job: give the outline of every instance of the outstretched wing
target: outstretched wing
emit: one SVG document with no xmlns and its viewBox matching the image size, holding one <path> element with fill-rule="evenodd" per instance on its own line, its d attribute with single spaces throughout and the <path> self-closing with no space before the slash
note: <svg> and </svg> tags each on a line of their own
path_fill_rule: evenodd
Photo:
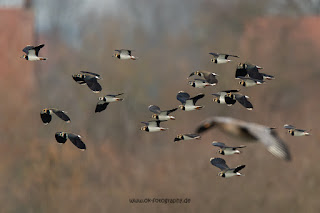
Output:
<svg viewBox="0 0 320 213">
<path fill-rule="evenodd" d="M 186 100 L 190 99 L 190 95 L 187 93 L 183 91 L 180 91 L 177 95 L 177 100 L 178 100 L 183 104 L 187 103 L 186 102 Z"/>
<path fill-rule="evenodd" d="M 82 73 L 89 74 L 95 76 L 99 79 L 102 79 L 100 75 L 99 74 L 87 71 L 79 71 Z"/>
<path fill-rule="evenodd" d="M 285 129 L 294 129 L 296 128 L 292 125 L 286 124 L 284 126 Z"/>
<path fill-rule="evenodd" d="M 199 94 L 196 96 L 190 99 L 192 100 L 194 105 L 195 105 L 197 101 L 205 96 L 205 95 L 201 93 L 202 94 Z"/>
<path fill-rule="evenodd" d="M 254 109 L 253 108 L 253 106 L 249 100 L 248 102 L 248 98 L 247 100 L 246 96 L 239 94 L 234 94 L 235 99 L 242 105 L 247 109 L 250 110 Z"/>
<path fill-rule="evenodd" d="M 219 142 L 212 142 L 212 145 L 217 147 L 224 148 L 227 146 L 223 143 Z"/>
<path fill-rule="evenodd" d="M 239 165 L 241 166 L 237 166 L 234 170 L 234 173 L 236 173 L 243 169 L 244 167 L 245 169 L 245 165 Z"/>
<path fill-rule="evenodd" d="M 161 112 L 160 108 L 158 106 L 154 105 L 151 105 L 148 107 L 149 111 L 150 111 L 156 114 L 160 114 Z"/>
<path fill-rule="evenodd" d="M 53 112 L 61 119 L 64 121 L 66 121 L 68 123 L 71 121 L 69 117 L 68 117 L 64 111 L 56 109 L 51 109 L 52 111 Z"/>
<path fill-rule="evenodd" d="M 95 93 L 99 93 L 102 89 L 101 85 L 98 83 L 96 78 L 92 77 L 93 78 L 85 78 L 85 81 L 90 89 Z"/>
<path fill-rule="evenodd" d="M 211 84 L 217 84 L 218 82 L 218 80 L 216 78 L 216 74 L 211 72 L 203 72 L 204 77 L 207 82 Z"/>
<path fill-rule="evenodd" d="M 81 140 L 81 136 L 79 135 L 74 134 L 72 133 L 68 133 L 68 137 L 73 144 L 78 148 L 83 151 L 86 150 L 86 146 L 84 142 Z"/>
<path fill-rule="evenodd" d="M 229 167 L 227 165 L 225 160 L 221 158 L 211 158 L 210 160 L 211 164 L 217 167 L 222 170 L 229 169 Z"/>
<path fill-rule="evenodd" d="M 30 54 L 29 53 L 30 50 L 34 50 L 34 46 L 28 45 L 22 50 L 22 51 L 26 53 L 26 54 Z M 35 55 L 35 52 L 34 53 Z"/>
<path fill-rule="evenodd" d="M 40 44 L 42 45 L 39 45 L 35 47 L 34 46 L 35 55 L 38 56 L 40 49 L 44 47 L 44 44 Z"/>
<path fill-rule="evenodd" d="M 110 103 L 102 100 L 98 102 L 96 106 L 95 112 L 99 112 L 103 111 L 107 108 L 108 104 Z"/>
</svg>

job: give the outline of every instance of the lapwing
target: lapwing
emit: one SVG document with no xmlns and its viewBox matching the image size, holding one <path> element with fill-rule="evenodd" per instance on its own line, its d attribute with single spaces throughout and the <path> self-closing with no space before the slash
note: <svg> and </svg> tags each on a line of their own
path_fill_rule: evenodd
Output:
<svg viewBox="0 0 320 213">
<path fill-rule="evenodd" d="M 260 85 L 264 83 L 264 81 L 263 80 L 259 80 L 248 77 L 240 77 L 238 78 L 242 80 L 238 83 L 241 85 L 245 87 L 251 87 L 256 85 Z"/>
<path fill-rule="evenodd" d="M 232 99 L 237 101 L 238 102 L 248 110 L 252 110 L 253 108 L 252 102 L 248 101 L 249 96 L 244 95 L 236 93 L 229 93 L 228 92 L 227 97 L 233 98 Z"/>
<path fill-rule="evenodd" d="M 194 75 L 197 75 L 204 78 L 208 83 L 216 85 L 218 82 L 218 80 L 216 78 L 217 74 L 215 73 L 203 70 L 199 70 L 201 71 L 196 71 L 191 73 L 188 78 L 189 78 Z"/>
<path fill-rule="evenodd" d="M 123 101 L 123 98 L 118 98 L 118 96 L 125 94 L 123 93 L 118 93 L 120 94 L 112 95 L 107 95 L 103 97 L 99 97 L 99 101 L 96 106 L 95 113 L 100 112 L 106 109 L 109 104 L 110 103 L 119 101 Z"/>
<path fill-rule="evenodd" d="M 226 105 L 230 106 L 236 103 L 236 102 L 237 101 L 232 98 L 228 96 L 226 96 L 230 93 L 238 92 L 241 90 L 224 90 L 226 91 L 222 91 L 217 93 L 211 94 L 217 97 L 213 98 L 213 101 L 218 103 L 221 104 L 228 104 Z"/>
<path fill-rule="evenodd" d="M 226 133 L 236 137 L 238 139 L 242 139 L 246 141 L 260 142 L 264 144 L 269 152 L 275 156 L 282 159 L 286 160 L 290 160 L 290 153 L 286 145 L 278 136 L 274 128 L 272 128 L 262 125 L 256 123 L 248 122 L 236 119 L 229 117 L 222 117 L 216 116 L 218 117 L 211 117 L 201 122 L 201 123 L 197 128 L 196 132 L 199 134 L 204 132 L 208 130 L 213 127 L 218 127 Z"/>
<path fill-rule="evenodd" d="M 210 52 L 212 53 L 208 53 L 214 57 L 215 58 L 211 59 L 212 62 L 217 64 L 221 64 L 226 63 L 231 61 L 233 61 L 227 58 L 229 57 L 233 57 L 238 58 L 240 57 L 236 55 L 224 54 L 216 53 Z"/>
<path fill-rule="evenodd" d="M 41 118 L 43 123 L 46 125 L 51 122 L 52 118 L 52 114 L 54 113 L 56 115 L 64 121 L 68 123 L 70 123 L 71 120 L 70 119 L 64 111 L 58 109 L 52 108 L 44 108 L 46 109 L 42 109 L 42 111 L 40 113 Z"/>
<path fill-rule="evenodd" d="M 234 176 L 245 176 L 239 172 L 241 170 L 246 167 L 244 166 L 246 165 L 240 165 L 235 168 L 229 168 L 227 165 L 225 160 L 221 158 L 211 158 L 210 161 L 213 166 L 215 166 L 221 170 L 222 171 L 218 173 L 218 176 L 225 178 L 233 177 Z"/>
<path fill-rule="evenodd" d="M 142 127 L 141 128 L 142 131 L 151 132 L 165 131 L 169 128 L 166 128 L 160 127 L 160 123 L 164 121 L 158 120 L 154 120 L 152 121 L 144 122 L 140 122 L 146 125 Z"/>
<path fill-rule="evenodd" d="M 102 79 L 100 75 L 92 72 L 83 71 L 79 71 L 84 74 L 76 74 L 72 75 L 73 79 L 78 83 L 81 85 L 86 85 L 95 93 L 99 93 L 102 89 L 101 85 L 99 84 L 97 80 L 100 79 Z"/>
<path fill-rule="evenodd" d="M 26 60 L 33 61 L 46 60 L 48 59 L 44 57 L 40 57 L 38 56 L 40 49 L 44 47 L 46 45 L 42 44 L 41 45 L 35 46 L 27 45 L 22 51 L 26 53 L 25 55 L 21 56 L 21 58 L 25 58 Z"/>
<path fill-rule="evenodd" d="M 125 49 L 122 49 L 118 50 L 114 50 L 118 53 L 116 53 L 112 56 L 115 57 L 119 59 L 129 59 L 134 60 L 138 59 L 134 56 L 132 56 L 132 50 Z"/>
<path fill-rule="evenodd" d="M 308 130 L 298 129 L 292 125 L 286 124 L 285 123 L 284 128 L 287 129 L 290 134 L 290 135 L 295 136 L 309 136 L 312 135 L 308 132 L 306 131 Z"/>
<path fill-rule="evenodd" d="M 199 139 L 202 137 L 198 134 L 180 134 L 176 136 L 174 140 L 174 142 L 176 142 L 182 140 L 188 140 Z"/>
<path fill-rule="evenodd" d="M 192 81 L 190 81 L 187 83 L 193 87 L 198 88 L 204 88 L 208 86 L 212 86 L 216 85 L 216 83 L 212 84 L 211 84 L 204 79 L 195 79 Z"/>
<path fill-rule="evenodd" d="M 241 145 L 242 146 L 232 147 L 228 146 L 223 143 L 214 141 L 213 143 L 212 141 L 212 145 L 221 148 L 217 151 L 222 155 L 225 155 L 240 154 L 239 148 L 244 148 L 247 146 Z"/>
<path fill-rule="evenodd" d="M 177 100 L 179 100 L 182 104 L 183 105 L 179 105 L 179 109 L 186 111 L 199 110 L 203 108 L 203 106 L 196 106 L 196 102 L 200 99 L 204 97 L 205 95 L 201 93 L 197 95 L 194 97 L 190 98 L 190 95 L 187 93 L 183 91 L 180 91 L 177 95 Z"/>
<path fill-rule="evenodd" d="M 247 75 L 251 78 L 258 80 L 262 80 L 264 79 L 263 76 L 264 75 L 259 72 L 259 69 L 263 69 L 262 67 L 255 65 L 247 63 L 239 63 L 236 70 L 235 77 L 237 80 L 240 77 L 246 77 Z"/>
<path fill-rule="evenodd" d="M 59 144 L 60 143 L 64 144 L 67 140 L 68 139 L 78 148 L 83 151 L 86 150 L 86 146 L 82 140 L 81 141 L 81 136 L 73 133 L 60 132 L 56 132 L 55 135 L 56 140 Z"/>
<path fill-rule="evenodd" d="M 156 113 L 152 115 L 152 118 L 163 121 L 171 120 L 175 120 L 175 117 L 170 115 L 168 114 L 170 114 L 178 109 L 179 108 L 174 108 L 170 110 L 165 110 L 161 111 L 159 107 L 155 105 L 150 105 L 148 108 L 150 112 Z"/>
</svg>

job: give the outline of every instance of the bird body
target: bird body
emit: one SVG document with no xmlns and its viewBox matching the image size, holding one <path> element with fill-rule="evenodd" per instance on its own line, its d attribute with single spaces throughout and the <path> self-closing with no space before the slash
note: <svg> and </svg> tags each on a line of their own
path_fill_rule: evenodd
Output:
<svg viewBox="0 0 320 213">
<path fill-rule="evenodd" d="M 263 84 L 264 82 L 263 80 L 259 80 L 253 79 L 249 77 L 238 77 L 242 80 L 238 83 L 241 85 L 245 87 L 250 87 Z"/>
<path fill-rule="evenodd" d="M 216 146 L 220 148 L 218 151 L 220 154 L 225 155 L 240 154 L 239 148 L 243 148 L 247 147 L 243 145 L 237 147 L 233 147 L 227 146 L 223 143 L 219 142 L 215 142 L 215 141 L 211 144 L 214 146 Z"/>
<path fill-rule="evenodd" d="M 102 79 L 100 75 L 92 72 L 83 71 L 79 71 L 83 74 L 76 74 L 72 75 L 73 79 L 78 83 L 81 85 L 86 85 L 95 93 L 99 93 L 102 89 L 101 85 L 96 81 Z"/>
<path fill-rule="evenodd" d="M 287 124 L 286 125 L 285 123 L 284 128 L 288 130 L 289 134 L 293 136 L 310 136 L 311 134 L 305 130 L 301 129 L 298 129 L 291 125 Z"/>
<path fill-rule="evenodd" d="M 181 110 L 188 111 L 199 110 L 203 108 L 203 106 L 197 106 L 196 103 L 198 100 L 204 97 L 204 94 L 201 93 L 194 97 L 190 98 L 190 95 L 187 93 L 183 91 L 180 91 L 177 95 L 177 100 L 178 100 L 183 104 L 178 106 Z"/>
<path fill-rule="evenodd" d="M 188 78 L 189 78 L 194 75 L 197 75 L 204 78 L 205 79 L 207 83 L 214 85 L 215 85 L 219 82 L 218 81 L 216 78 L 217 74 L 215 73 L 203 70 L 199 70 L 201 71 L 196 71 L 191 73 Z"/>
<path fill-rule="evenodd" d="M 146 125 L 142 127 L 141 128 L 142 131 L 151 132 L 165 131 L 169 128 L 166 128 L 160 127 L 160 122 L 163 122 L 159 120 L 153 120 L 155 121 L 141 122 L 142 123 Z"/>
<path fill-rule="evenodd" d="M 211 59 L 212 62 L 218 64 L 222 64 L 227 63 L 233 60 L 228 59 L 228 57 L 234 57 L 239 58 L 239 56 L 227 54 L 214 53 L 210 52 L 212 53 L 208 53 L 214 57 L 215 58 Z"/>
<path fill-rule="evenodd" d="M 198 134 L 179 134 L 179 136 L 178 134 L 174 140 L 174 142 L 182 140 L 188 140 L 199 139 L 202 137 Z"/>
<path fill-rule="evenodd" d="M 38 56 L 40 49 L 44 47 L 46 45 L 43 44 L 36 46 L 27 45 L 22 51 L 27 53 L 20 58 L 24 58 L 29 61 L 37 61 L 42 60 L 46 60 L 48 59 L 44 57 L 40 57 Z"/>
<path fill-rule="evenodd" d="M 167 110 L 161 111 L 159 107 L 155 105 L 150 105 L 148 108 L 150 112 L 156 113 L 152 115 L 152 118 L 163 121 L 171 120 L 175 120 L 175 117 L 170 115 L 169 114 L 177 110 L 177 108 L 174 108 L 170 110 Z"/>
<path fill-rule="evenodd" d="M 204 88 L 208 86 L 213 86 L 217 84 L 211 84 L 206 81 L 207 80 L 200 79 L 196 79 L 192 81 L 187 82 L 189 83 L 188 84 L 196 88 Z"/>
<path fill-rule="evenodd" d="M 107 95 L 103 97 L 99 97 L 99 101 L 96 106 L 95 112 L 100 112 L 106 109 L 109 104 L 110 103 L 119 101 L 123 101 L 123 98 L 119 98 L 117 97 L 121 95 L 124 93 L 119 93 L 121 94 L 111 95 Z"/>
<path fill-rule="evenodd" d="M 242 165 L 235 167 L 237 168 L 229 168 L 224 159 L 220 158 L 211 158 L 210 160 L 211 164 L 215 166 L 221 170 L 222 171 L 218 173 L 218 176 L 225 178 L 227 178 L 235 176 L 244 176 L 239 171 L 246 167 L 244 166 L 246 165 Z"/>
<path fill-rule="evenodd" d="M 119 59 L 127 60 L 129 59 L 134 60 L 138 59 L 134 56 L 132 56 L 132 50 L 125 49 L 121 49 L 119 50 L 114 50 L 118 53 L 113 54 L 115 55 L 113 56 Z"/>
<path fill-rule="evenodd" d="M 70 123 L 71 120 L 70 119 L 66 114 L 64 111 L 53 108 L 44 108 L 40 113 L 41 118 L 44 124 L 46 125 L 51 122 L 52 118 L 52 114 L 54 114 L 58 116 L 61 119 L 68 123 Z"/>
<path fill-rule="evenodd" d="M 56 132 L 58 133 L 55 133 L 55 137 L 57 142 L 63 144 L 69 139 L 76 147 L 83 151 L 86 150 L 86 146 L 82 140 L 81 141 L 81 136 L 73 133 L 60 132 Z"/>
</svg>

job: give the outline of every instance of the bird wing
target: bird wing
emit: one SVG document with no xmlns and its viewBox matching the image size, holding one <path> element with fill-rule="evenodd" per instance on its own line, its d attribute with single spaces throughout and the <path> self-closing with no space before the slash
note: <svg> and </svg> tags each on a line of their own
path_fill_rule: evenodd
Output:
<svg viewBox="0 0 320 213">
<path fill-rule="evenodd" d="M 44 44 L 40 44 L 42 45 L 39 45 L 33 48 L 35 52 L 35 55 L 38 56 L 40 49 L 44 47 Z"/>
<path fill-rule="evenodd" d="M 200 136 L 201 135 L 192 133 L 190 134 L 184 134 L 184 135 L 189 137 L 192 138 L 200 138 Z"/>
<path fill-rule="evenodd" d="M 168 115 L 173 112 L 177 110 L 179 108 L 172 108 L 174 109 L 163 111 L 162 110 L 160 114 L 163 114 Z"/>
<path fill-rule="evenodd" d="M 201 93 L 196 96 L 190 99 L 192 100 L 194 105 L 195 105 L 197 101 L 205 96 L 205 95 Z"/>
<path fill-rule="evenodd" d="M 154 120 L 152 121 L 148 121 L 148 124 L 147 125 L 151 127 L 160 127 L 160 122 L 164 122 L 159 120 L 158 120 Z"/>
<path fill-rule="evenodd" d="M 284 126 L 285 129 L 294 129 L 296 128 L 292 125 L 286 124 Z"/>
<path fill-rule="evenodd" d="M 239 120 L 229 117 L 210 117 L 202 122 L 197 128 L 196 132 L 200 133 L 204 132 L 213 127 L 219 126 L 225 132 L 235 136 L 238 138 L 246 140 L 260 141 L 262 143 L 267 147 L 267 150 L 277 157 L 286 160 L 291 160 L 290 153 L 286 145 L 277 135 L 274 129 L 270 128 L 266 126 L 254 123 Z"/>
<path fill-rule="evenodd" d="M 22 51 L 26 53 L 26 54 L 30 54 L 29 53 L 30 50 L 34 50 L 34 46 L 28 45 L 22 50 Z M 35 52 L 34 53 L 35 55 Z"/>
<path fill-rule="evenodd" d="M 87 71 L 79 71 L 82 73 L 89 74 L 95 76 L 99 79 L 102 79 L 100 75 L 99 74 Z"/>
<path fill-rule="evenodd" d="M 229 168 L 227 165 L 225 160 L 221 158 L 211 158 L 210 160 L 211 164 L 217 167 L 222 170 L 230 169 Z"/>
<path fill-rule="evenodd" d="M 247 69 L 246 70 L 250 78 L 259 80 L 263 80 L 263 75 L 259 72 L 257 67 L 255 66 L 251 67 L 247 67 Z"/>
<path fill-rule="evenodd" d="M 196 72 L 192 72 L 189 76 L 188 78 L 196 74 Z"/>
<path fill-rule="evenodd" d="M 212 145 L 217 147 L 224 148 L 227 146 L 223 143 L 221 142 L 212 142 Z"/>
<path fill-rule="evenodd" d="M 64 111 L 56 109 L 51 109 L 52 111 L 53 112 L 60 118 L 68 123 L 71 121 L 70 119 Z"/>
<path fill-rule="evenodd" d="M 67 134 L 64 132 L 56 132 L 55 135 L 56 141 L 59 143 L 65 143 L 67 140 Z"/>
<path fill-rule="evenodd" d="M 238 58 L 240 57 L 236 55 L 226 54 L 221 54 L 224 55 L 225 60 L 226 59 L 229 57 L 234 57 Z"/>
<path fill-rule="evenodd" d="M 188 99 L 190 99 L 190 95 L 188 93 L 181 91 L 177 94 L 177 98 L 176 96 L 177 100 L 178 100 L 183 104 L 185 104 Z"/>
<path fill-rule="evenodd" d="M 93 78 L 85 78 L 85 81 L 90 89 L 95 93 L 99 93 L 102 89 L 101 85 L 98 83 L 96 78 L 92 77 Z"/>
<path fill-rule="evenodd" d="M 86 147 L 85 143 L 81 140 L 81 136 L 73 133 L 68 133 L 68 137 L 73 144 L 78 148 L 82 150 L 86 150 Z"/>
<path fill-rule="evenodd" d="M 213 56 L 214 58 L 218 58 L 220 55 L 221 54 L 217 53 L 210 52 L 209 54 Z"/>
<path fill-rule="evenodd" d="M 245 169 L 245 165 L 239 165 L 241 166 L 236 166 L 238 167 L 234 168 L 234 173 L 236 173 L 243 169 L 244 167 Z"/>
<path fill-rule="evenodd" d="M 239 94 L 234 94 L 235 99 L 242 105 L 249 110 L 252 110 L 253 108 L 253 106 L 249 100 L 248 102 L 248 98 L 247 100 L 246 96 Z"/>
<path fill-rule="evenodd" d="M 109 103 L 110 102 L 107 102 L 102 100 L 98 102 L 96 106 L 95 112 L 100 112 L 106 109 Z"/>
<path fill-rule="evenodd" d="M 206 81 L 211 84 L 217 84 L 218 82 L 217 78 L 216 80 L 216 75 L 214 73 L 210 72 L 204 72 L 203 75 Z"/>
<path fill-rule="evenodd" d="M 154 105 L 151 105 L 148 107 L 149 111 L 150 111 L 156 114 L 160 114 L 161 112 L 160 108 L 158 106 Z"/>
</svg>

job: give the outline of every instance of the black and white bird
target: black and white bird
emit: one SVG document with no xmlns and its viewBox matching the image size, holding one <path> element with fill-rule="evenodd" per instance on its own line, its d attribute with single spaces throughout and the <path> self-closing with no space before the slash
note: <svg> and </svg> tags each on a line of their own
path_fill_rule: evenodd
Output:
<svg viewBox="0 0 320 213">
<path fill-rule="evenodd" d="M 95 112 L 100 112 L 106 109 L 109 104 L 110 103 L 119 101 L 123 101 L 123 98 L 118 98 L 118 96 L 125 94 L 123 93 L 118 93 L 120 94 L 113 95 L 109 94 L 111 95 L 102 96 L 104 97 L 99 97 L 99 101 L 96 106 Z"/>
<path fill-rule="evenodd" d="M 218 79 L 217 81 L 216 76 L 219 76 L 215 73 L 203 70 L 199 70 L 201 71 L 196 71 L 191 73 L 188 78 L 189 78 L 194 75 L 197 75 L 204 78 L 208 83 L 215 85 L 218 83 Z"/>
<path fill-rule="evenodd" d="M 212 141 L 212 145 L 221 148 L 217 151 L 222 155 L 227 155 L 238 154 L 242 153 L 237 149 L 241 148 L 245 148 L 247 146 L 242 145 L 234 147 L 228 146 L 223 143 L 214 141 L 213 143 Z"/>
<path fill-rule="evenodd" d="M 227 165 L 225 160 L 221 158 L 211 158 L 210 161 L 213 166 L 215 166 L 221 170 L 218 174 L 218 176 L 225 178 L 227 178 L 235 176 L 244 176 L 239 171 L 246 167 L 244 166 L 246 165 L 240 165 L 235 168 L 229 168 Z"/>
<path fill-rule="evenodd" d="M 213 98 L 213 101 L 218 103 L 221 104 L 228 104 L 226 105 L 230 106 L 236 103 L 236 99 L 235 101 L 232 97 L 226 96 L 230 93 L 238 92 L 241 90 L 224 90 L 226 91 L 222 91 L 217 93 L 211 94 L 217 97 Z"/>
<path fill-rule="evenodd" d="M 245 87 L 250 87 L 263 84 L 264 83 L 266 83 L 262 80 L 259 80 L 248 77 L 240 77 L 238 78 L 242 80 L 238 83 L 241 85 Z"/>
<path fill-rule="evenodd" d="M 248 63 L 239 63 L 236 70 L 235 77 L 237 80 L 240 77 L 245 77 L 247 76 L 253 79 L 259 80 L 263 80 L 264 79 L 263 74 L 259 72 L 259 69 L 263 69 L 262 67 Z"/>
<path fill-rule="evenodd" d="M 249 100 L 248 102 L 248 98 L 250 97 L 237 93 L 240 90 L 225 90 L 227 91 L 222 91 L 217 93 L 211 94 L 217 97 L 212 100 L 220 104 L 226 104 L 229 106 L 234 105 L 237 101 L 248 110 L 252 110 L 253 108 L 253 106 Z"/>
<path fill-rule="evenodd" d="M 54 114 L 58 116 L 59 118 L 68 123 L 70 123 L 71 120 L 70 119 L 64 111 L 58 109 L 52 108 L 44 108 L 46 109 L 42 109 L 42 111 L 40 113 L 41 118 L 43 123 L 46 125 L 51 122 L 52 118 L 52 114 Z"/>
<path fill-rule="evenodd" d="M 176 136 L 174 140 L 174 142 L 176 142 L 182 140 L 188 140 L 199 139 L 202 137 L 198 134 L 180 134 Z"/>
<path fill-rule="evenodd" d="M 63 144 L 69 139 L 76 147 L 83 151 L 86 150 L 86 146 L 82 140 L 81 141 L 81 136 L 73 133 L 60 132 L 56 132 L 58 133 L 55 133 L 55 137 L 57 142 Z"/>
<path fill-rule="evenodd" d="M 27 53 L 22 56 L 21 57 L 21 58 L 25 58 L 26 60 L 33 61 L 46 60 L 48 59 L 44 57 L 40 57 L 38 56 L 40 49 L 44 47 L 46 45 L 42 44 L 41 45 L 35 46 L 27 45 L 22 51 Z"/>
<path fill-rule="evenodd" d="M 240 57 L 236 55 L 224 54 L 216 53 L 210 52 L 212 53 L 208 53 L 214 57 L 215 58 L 211 59 L 211 61 L 217 64 L 221 64 L 226 63 L 231 61 L 233 61 L 227 58 L 229 57 L 233 57 L 238 58 Z"/>
<path fill-rule="evenodd" d="M 200 99 L 204 97 L 205 95 L 201 93 L 197 95 L 194 97 L 190 98 L 190 95 L 187 93 L 183 91 L 180 91 L 177 95 L 177 100 L 179 100 L 182 104 L 183 105 L 179 105 L 179 109 L 186 111 L 188 111 L 199 110 L 203 108 L 203 106 L 196 106 L 196 102 Z"/>
<path fill-rule="evenodd" d="M 141 128 L 142 131 L 151 132 L 165 131 L 169 128 L 160 127 L 160 123 L 164 121 L 158 120 L 154 120 L 152 121 L 144 122 L 140 122 L 146 125 L 142 127 Z"/>
<path fill-rule="evenodd" d="M 278 136 L 274 128 L 272 128 L 262 125 L 256 123 L 248 122 L 236 119 L 229 117 L 222 117 L 216 116 L 218 117 L 211 117 L 205 120 L 197 127 L 196 132 L 199 134 L 204 132 L 212 128 L 212 127 L 216 127 L 220 128 L 224 132 L 236 137 L 237 139 L 241 139 L 248 142 L 250 141 L 255 142 L 260 142 L 266 146 L 267 150 L 277 157 L 286 160 L 291 160 L 290 153 L 286 145 Z"/>
<path fill-rule="evenodd" d="M 115 57 L 119 59 L 129 59 L 134 60 L 138 59 L 136 57 L 132 55 L 132 50 L 125 49 L 122 49 L 118 50 L 114 50 L 118 53 L 116 53 L 112 56 Z"/>
<path fill-rule="evenodd" d="M 95 93 L 99 93 L 102 89 L 101 85 L 96 81 L 102 79 L 100 75 L 92 72 L 83 71 L 79 71 L 83 74 L 76 74 L 72 75 L 73 79 L 78 83 L 81 85 L 86 85 Z"/>
<path fill-rule="evenodd" d="M 154 105 L 150 105 L 148 108 L 150 112 L 156 113 L 152 115 L 152 118 L 163 121 L 171 120 L 175 120 L 175 117 L 171 115 L 168 114 L 170 114 L 178 109 L 179 108 L 174 108 L 170 110 L 165 110 L 161 111 L 159 106 Z"/>
<path fill-rule="evenodd" d="M 285 123 L 284 128 L 287 129 L 290 134 L 290 135 L 295 136 L 308 136 L 312 135 L 306 130 L 300 129 L 298 129 L 292 125 L 286 124 Z"/>
<path fill-rule="evenodd" d="M 208 86 L 212 86 L 216 85 L 216 83 L 212 84 L 211 84 L 204 79 L 195 79 L 192 81 L 190 81 L 187 83 L 193 87 L 198 88 L 204 88 Z"/>
</svg>

